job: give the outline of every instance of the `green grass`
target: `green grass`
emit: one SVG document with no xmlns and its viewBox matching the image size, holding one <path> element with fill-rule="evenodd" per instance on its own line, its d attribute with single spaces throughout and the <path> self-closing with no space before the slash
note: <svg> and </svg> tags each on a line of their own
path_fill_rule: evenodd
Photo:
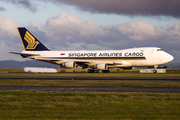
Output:
<svg viewBox="0 0 180 120">
<path fill-rule="evenodd" d="M 102 119 L 106 120 L 113 119 L 124 119 L 128 120 L 135 119 L 139 120 L 140 119 L 150 119 L 148 120 L 157 119 L 161 120 L 168 119 L 179 119 L 180 117 L 179 110 L 180 112 L 180 93 L 131 93 L 97 92 L 58 92 L 36 91 L 0 91 L 0 119 L 30 119 L 28 120 L 35 119 L 84 119 L 98 119 L 96 120 Z"/>
<path fill-rule="evenodd" d="M 57 72 L 60 73 L 65 73 L 63 72 L 72 73 L 83 73 L 87 72 L 88 69 L 71 69 L 61 68 L 57 68 Z M 139 71 L 140 69 L 125 70 L 121 69 L 115 69 L 111 68 L 110 71 L 112 73 L 139 73 Z M 0 68 L 0 72 L 8 72 L 12 73 L 23 72 L 23 68 Z M 178 68 L 172 68 L 170 69 L 166 69 L 166 72 L 169 73 L 171 72 L 169 71 L 178 71 L 176 72 L 180 73 L 180 69 Z M 101 69 L 100 72 L 102 72 Z"/>
<path fill-rule="evenodd" d="M 110 86 L 127 87 L 139 86 L 142 87 L 180 87 L 180 81 L 144 81 L 137 81 L 139 80 L 134 81 L 130 81 L 122 80 L 124 81 L 110 80 L 105 81 L 101 80 L 96 81 L 94 80 L 83 80 L 85 81 L 77 80 L 72 80 L 74 81 L 66 80 L 0 80 L 0 85 L 35 85 L 52 86 Z"/>
<path fill-rule="evenodd" d="M 110 69 L 111 73 L 85 73 L 83 72 L 88 70 L 84 69 L 86 70 L 78 69 L 58 69 L 58 73 L 23 73 L 23 69 L 22 68 L 14 69 L 7 69 L 1 68 L 0 71 L 0 77 L 33 77 L 31 76 L 38 77 L 58 77 L 62 76 L 75 77 L 173 77 L 179 78 L 180 76 L 180 74 L 171 74 L 170 71 L 178 71 L 176 72 L 180 73 L 180 69 L 167 69 L 167 74 L 139 74 L 139 69 L 136 69 L 124 71 L 120 69 Z M 66 72 L 68 73 L 63 73 Z M 10 73 L 7 73 L 8 72 Z"/>
<path fill-rule="evenodd" d="M 162 77 L 167 78 L 165 77 L 172 78 L 180 78 L 180 74 L 147 74 L 131 73 L 0 73 L 0 77 Z"/>
<path fill-rule="evenodd" d="M 0 68 L 0 72 L 14 72 L 12 73 L 19 72 L 23 72 L 23 68 Z"/>
<path fill-rule="evenodd" d="M 0 91 L 0 119 L 4 120 L 5 119 L 32 120 L 36 119 L 40 120 L 63 119 L 80 119 L 84 120 L 89 119 L 104 119 L 102 120 L 117 119 L 129 120 L 150 119 L 148 120 L 157 119 L 161 120 L 168 119 L 180 119 L 180 93 L 161 93 L 123 92 L 75 92 L 53 91 Z M 169 87 L 180 87 L 180 81 L 127 81 L 114 81 L 109 80 L 105 81 L 89 81 L 91 80 L 85 81 L 75 80 L 71 81 L 61 80 L 9 80 L 4 80 L 0 79 L 0 85 L 33 85 L 56 86 L 124 86 L 128 86 Z M 31 76 L 42 77 L 72 76 L 101 77 L 173 77 L 180 77 L 180 74 L 137 74 L 136 75 L 137 71 L 129 71 L 125 73 L 121 73 L 125 71 L 118 71 L 119 73 L 110 73 L 106 74 L 100 73 L 70 73 L 44 74 L 40 73 L 36 74 L 32 73 L 17 73 L 22 71 L 22 69 L 0 69 L 0 71 L 9 71 L 12 73 L 0 73 L 0 77 L 24 77 L 33 77 Z M 168 71 L 175 70 L 179 71 L 179 69 L 168 69 Z M 130 73 L 132 72 L 136 74 Z"/>
</svg>

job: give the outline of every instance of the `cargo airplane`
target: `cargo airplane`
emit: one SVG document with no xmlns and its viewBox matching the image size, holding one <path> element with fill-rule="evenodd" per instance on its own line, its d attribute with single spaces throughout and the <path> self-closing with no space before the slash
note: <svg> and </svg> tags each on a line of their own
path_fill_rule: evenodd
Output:
<svg viewBox="0 0 180 120">
<path fill-rule="evenodd" d="M 60 65 L 61 67 L 70 68 L 74 68 L 78 66 L 80 66 L 83 68 L 88 68 L 88 72 L 90 73 L 99 72 L 101 69 L 103 73 L 107 73 L 109 72 L 108 68 L 115 68 L 132 69 L 132 67 L 154 66 L 154 73 L 156 73 L 156 66 L 167 63 L 173 60 L 175 58 L 169 54 L 161 50 L 161 48 L 155 47 L 144 47 L 127 49 L 119 50 L 102 50 L 72 51 L 52 51 L 50 50 L 45 46 L 32 34 L 25 28 L 24 27 L 21 27 L 17 28 L 25 51 L 19 52 L 21 53 L 15 52 L 9 52 L 14 54 L 18 54 L 23 58 L 28 58 L 46 62 Z"/>
</svg>

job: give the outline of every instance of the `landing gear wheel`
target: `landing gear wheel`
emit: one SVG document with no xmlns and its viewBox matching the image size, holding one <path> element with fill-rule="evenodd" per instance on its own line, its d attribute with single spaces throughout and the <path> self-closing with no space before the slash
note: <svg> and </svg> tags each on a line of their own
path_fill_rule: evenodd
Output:
<svg viewBox="0 0 180 120">
<path fill-rule="evenodd" d="M 99 73 L 99 70 L 94 70 L 94 73 Z"/>
<path fill-rule="evenodd" d="M 101 72 L 105 73 L 109 73 L 109 70 L 104 70 Z"/>
<path fill-rule="evenodd" d="M 88 69 L 87 73 L 88 72 L 89 73 L 93 73 L 95 71 Z"/>
<path fill-rule="evenodd" d="M 156 71 L 154 68 L 153 73 L 157 73 L 157 69 Z"/>
<path fill-rule="evenodd" d="M 87 72 L 90 73 L 95 73 L 95 70 L 91 70 L 89 68 Z"/>
<path fill-rule="evenodd" d="M 96 71 L 92 70 L 91 69 L 91 73 L 94 73 Z"/>
</svg>

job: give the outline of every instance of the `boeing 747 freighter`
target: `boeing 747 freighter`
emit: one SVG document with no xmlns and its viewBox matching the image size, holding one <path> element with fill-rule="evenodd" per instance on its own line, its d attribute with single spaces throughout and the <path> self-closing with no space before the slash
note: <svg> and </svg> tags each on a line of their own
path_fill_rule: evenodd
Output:
<svg viewBox="0 0 180 120">
<path fill-rule="evenodd" d="M 90 73 L 99 72 L 99 70 L 101 70 L 105 73 L 109 72 L 108 68 L 117 68 L 130 69 L 133 67 L 153 66 L 157 66 L 162 64 L 166 64 L 174 59 L 171 55 L 161 50 L 161 48 L 155 47 L 144 47 L 127 49 L 119 50 L 90 50 L 84 51 L 86 50 L 80 51 L 54 51 L 50 50 L 45 46 L 34 36 L 27 29 L 23 27 L 19 27 L 18 29 L 17 27 L 25 51 L 19 52 L 21 53 L 15 52 L 9 52 L 14 54 L 18 54 L 24 58 L 28 58 L 46 62 L 60 65 L 61 67 L 70 68 L 74 68 L 78 66 L 80 66 L 83 68 L 88 68 L 88 72 Z M 156 69 L 153 71 L 156 72 Z"/>
</svg>

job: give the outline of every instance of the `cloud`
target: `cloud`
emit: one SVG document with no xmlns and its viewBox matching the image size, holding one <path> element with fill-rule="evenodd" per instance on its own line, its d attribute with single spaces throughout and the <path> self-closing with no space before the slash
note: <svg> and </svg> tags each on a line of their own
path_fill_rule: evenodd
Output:
<svg viewBox="0 0 180 120">
<path fill-rule="evenodd" d="M 23 25 L 17 22 L 13 19 L 8 18 L 0 16 L 0 52 L 1 50 L 0 55 L 0 60 L 6 60 L 10 58 L 8 57 L 12 57 L 6 52 L 10 51 L 14 51 L 19 50 L 19 51 L 23 48 L 21 43 L 21 47 L 18 41 L 17 43 L 17 41 L 21 40 L 20 39 L 17 32 L 17 28 L 18 26 L 22 26 Z M 14 56 L 13 58 L 19 58 Z"/>
<path fill-rule="evenodd" d="M 55 17 L 48 18 L 45 24 L 41 26 L 36 23 L 33 23 L 36 27 L 38 31 L 41 31 L 44 39 L 47 44 L 51 49 L 58 50 L 67 50 L 96 49 L 116 49 L 118 50 L 127 48 L 138 47 L 160 47 L 166 51 L 170 53 L 175 54 L 174 50 L 175 51 L 180 51 L 179 45 L 180 43 L 180 22 L 177 22 L 171 25 L 164 27 L 155 27 L 148 23 L 144 21 L 138 21 L 130 22 L 122 24 L 109 25 L 105 25 L 97 26 L 94 22 L 90 20 L 84 21 L 79 20 L 76 16 L 67 14 L 66 13 L 62 13 Z"/>
<path fill-rule="evenodd" d="M 36 5 L 32 4 L 29 0 L 3 0 L 1 1 L 11 3 L 16 5 L 20 5 L 27 9 L 28 9 L 33 12 L 36 12 L 37 10 Z"/>
<path fill-rule="evenodd" d="M 21 25 L 23 25 L 17 22 L 13 19 L 8 18 L 1 16 L 0 17 L 0 38 L 7 36 L 11 38 L 15 37 L 16 35 L 17 37 L 17 27 Z"/>
<path fill-rule="evenodd" d="M 0 11 L 6 11 L 6 9 L 4 7 L 0 6 Z"/>
<path fill-rule="evenodd" d="M 80 9 L 86 11 L 102 13 L 110 14 L 108 13 L 127 15 L 131 15 L 136 16 L 134 15 L 151 16 L 165 16 L 180 17 L 180 1 L 178 0 L 50 0 L 53 1 L 53 2 L 62 4 L 62 3 L 76 6 Z"/>
<path fill-rule="evenodd" d="M 120 15 L 139 16 L 168 16 L 180 18 L 180 1 L 178 0 L 36 0 L 39 2 L 51 2 L 57 5 L 59 5 L 66 4 L 75 6 L 79 9 L 84 11 L 88 11 L 94 13 L 116 14 Z M 20 5 L 27 9 L 31 10 L 29 11 L 36 12 L 38 9 L 38 5 L 33 4 L 34 2 L 35 1 L 25 0 L 2 0 L 0 1 L 11 3 L 16 5 Z M 2 7 L 2 10 L 1 9 L 1 8 L 0 6 L 0 11 L 1 11 L 4 10 Z"/>
<path fill-rule="evenodd" d="M 53 17 L 47 20 L 45 24 L 41 29 L 45 31 L 48 38 L 52 40 L 51 45 L 52 45 L 54 41 L 56 43 L 53 45 L 57 46 L 56 41 L 57 42 L 62 45 L 62 48 L 66 49 L 70 47 L 71 46 L 72 48 L 70 49 L 80 49 L 80 46 L 85 46 L 83 47 L 87 48 L 86 45 L 82 45 L 82 43 L 87 44 L 92 43 L 96 43 L 95 41 L 97 40 L 93 39 L 89 40 L 90 37 L 93 36 L 103 35 L 104 33 L 94 22 L 90 20 L 86 21 L 80 21 L 76 16 L 67 14 L 66 13 L 62 13 L 57 16 L 58 17 Z M 59 47 L 55 47 L 57 48 Z"/>
<path fill-rule="evenodd" d="M 81 21 L 75 16 L 64 13 L 60 13 L 57 17 L 53 17 L 47 20 L 45 25 L 43 25 L 40 29 L 45 32 L 47 37 L 56 43 L 52 46 L 57 46 L 57 42 L 59 42 L 59 44 L 65 44 L 65 48 L 69 48 L 71 46 L 72 48 L 71 44 L 78 44 L 82 45 L 82 43 L 85 45 L 89 45 L 89 44 L 93 45 L 97 45 L 103 48 L 103 46 L 110 49 L 118 49 L 119 45 L 120 44 L 115 44 L 119 42 L 120 42 L 124 44 L 129 41 L 140 42 L 142 42 L 156 39 L 158 37 L 158 33 L 156 32 L 159 30 L 148 23 L 143 21 L 130 22 L 125 24 L 97 26 L 93 21 L 89 20 L 85 21 Z M 86 47 L 86 48 L 91 49 L 93 48 Z M 80 49 L 82 48 L 77 47 Z M 115 46 L 117 45 L 118 47 Z"/>
<path fill-rule="evenodd" d="M 38 25 L 34 23 L 32 24 L 36 26 L 40 26 L 37 29 L 43 31 L 45 36 L 49 39 L 50 46 L 53 46 L 55 50 L 56 49 L 83 49 L 82 47 L 86 48 L 87 49 L 119 49 L 144 46 L 150 46 L 148 47 L 155 46 L 159 47 L 164 46 L 165 49 L 166 47 L 167 46 L 171 46 L 171 47 L 168 47 L 168 51 L 173 46 L 174 47 L 180 44 L 179 35 L 180 37 L 179 29 L 180 31 L 180 22 L 178 22 L 172 25 L 170 25 L 166 27 L 155 27 L 148 23 L 144 21 L 140 21 L 130 22 L 124 24 L 106 25 L 99 26 L 94 23 L 94 22 L 90 20 L 84 21 L 80 21 L 76 16 L 67 14 L 66 13 L 62 13 L 55 17 L 49 18 L 43 26 Z"/>
<path fill-rule="evenodd" d="M 77 17 L 63 12 L 56 17 L 52 17 L 46 20 L 46 24 L 39 24 L 33 20 L 26 28 L 51 50 L 80 50 L 106 49 L 104 50 L 113 49 L 119 50 L 123 49 L 137 47 L 161 47 L 163 50 L 168 52 L 175 56 L 175 61 L 179 62 L 180 56 L 176 56 L 180 50 L 180 31 L 180 21 L 165 27 L 155 27 L 148 23 L 144 21 L 137 21 L 120 24 L 108 25 L 103 25 L 99 26 L 95 24 L 92 20 L 82 21 Z M 20 51 L 24 50 L 16 28 L 17 27 L 22 25 L 14 20 L 9 18 L 7 18 L 0 16 L 0 45 L 2 49 L 2 55 L 0 52 L 0 56 L 4 55 L 4 50 L 20 52 Z M 12 56 L 11 54 L 7 54 L 7 56 Z M 0 59 L 5 59 L 4 57 Z M 21 59 L 19 56 L 19 60 Z"/>
</svg>

